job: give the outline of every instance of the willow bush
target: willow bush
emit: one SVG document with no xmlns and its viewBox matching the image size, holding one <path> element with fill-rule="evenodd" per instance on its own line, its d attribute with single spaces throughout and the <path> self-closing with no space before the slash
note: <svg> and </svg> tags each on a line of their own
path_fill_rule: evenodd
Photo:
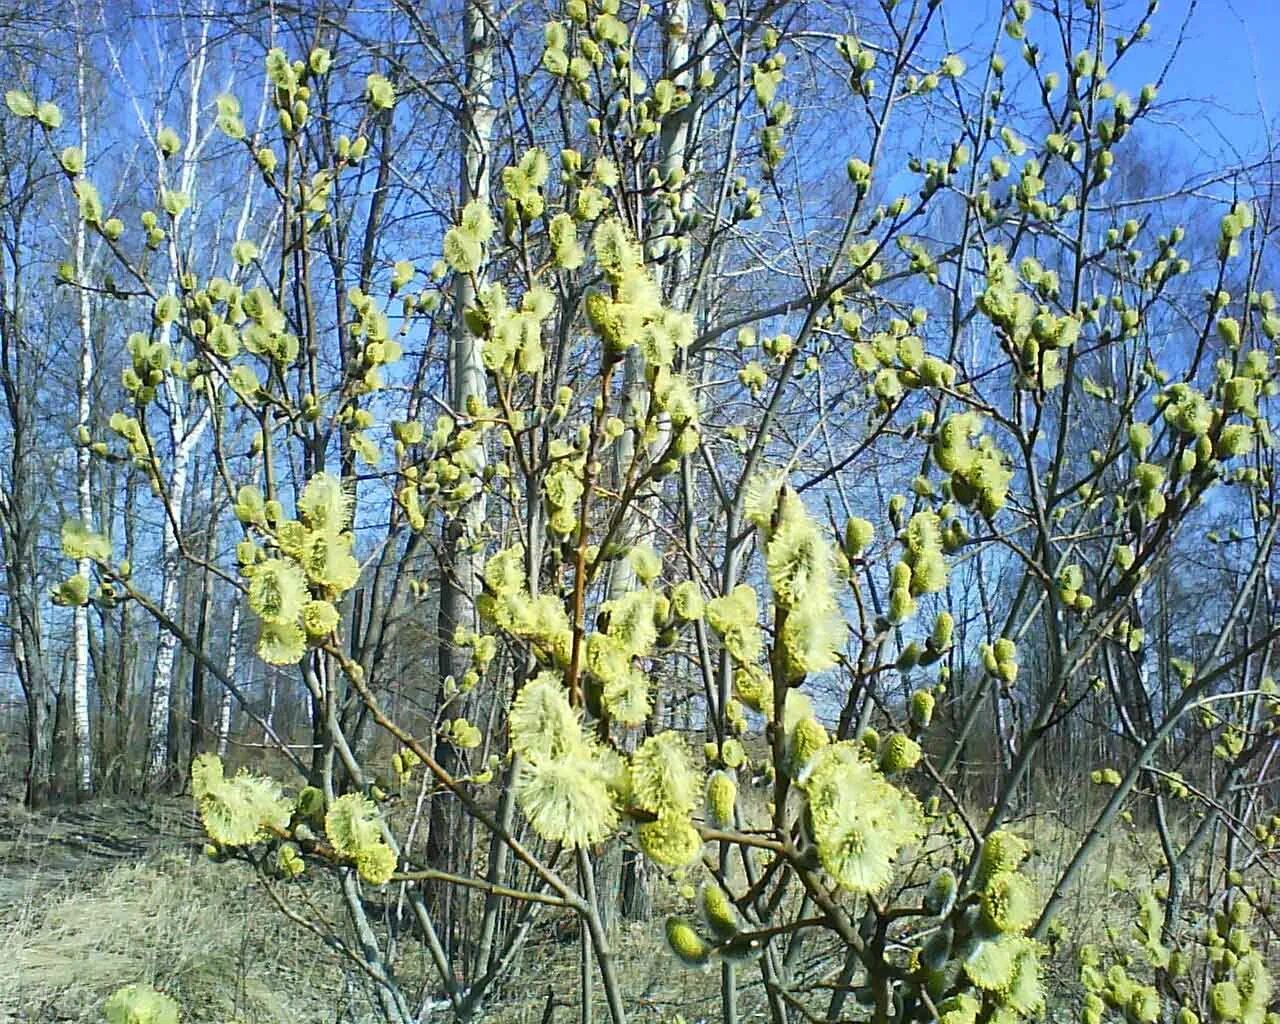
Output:
<svg viewBox="0 0 1280 1024">
<path fill-rule="evenodd" d="M 1270 746 L 1276 706 L 1269 676 L 1276 300 L 1257 280 L 1268 225 L 1243 193 L 1224 202 L 1217 239 L 1189 236 L 1119 182 L 1131 137 L 1158 103 L 1155 86 L 1122 87 L 1126 55 L 1146 37 L 1157 5 L 1123 31 L 1093 2 L 1054 17 L 1008 2 L 991 52 L 968 60 L 938 49 L 942 3 L 882 4 L 850 35 L 797 4 L 645 4 L 568 0 L 524 54 L 546 131 L 492 149 L 493 183 L 456 205 L 432 266 L 392 257 L 327 320 L 317 245 L 353 194 L 369 197 L 379 130 L 415 85 L 371 70 L 341 116 L 333 99 L 362 69 L 336 71 L 329 49 L 266 56 L 270 129 L 251 131 L 239 98 L 220 94 L 207 115 L 278 207 L 270 237 L 223 240 L 225 273 L 168 276 L 150 254 L 182 237 L 188 195 L 166 188 L 127 225 L 94 186 L 51 105 L 17 90 L 6 96 L 13 117 L 38 119 L 83 219 L 113 254 L 121 298 L 124 402 L 104 435 L 80 438 L 98 459 L 132 461 L 165 499 L 164 405 L 179 391 L 209 410 L 216 483 L 239 524 L 234 565 L 208 565 L 244 596 L 263 662 L 297 668 L 314 708 L 316 756 L 284 780 L 201 753 L 190 780 L 212 857 L 251 864 L 284 914 L 324 930 L 293 887 L 316 874 L 341 893 L 350 919 L 332 940 L 361 971 L 388 1021 L 418 1019 L 397 965 L 407 943 L 423 944 L 451 1012 L 461 1020 L 488 1012 L 539 914 L 581 923 L 581 1019 L 590 1020 L 596 985 L 615 1024 L 628 1015 L 604 865 L 619 848 L 644 857 L 674 962 L 720 973 L 720 1016 L 736 1022 L 745 992 L 775 1020 L 1016 1021 L 1061 1005 L 1089 1020 L 1272 1022 L 1264 935 L 1251 936 L 1250 907 L 1269 907 L 1270 802 L 1249 771 Z M 379 657 L 352 643 L 355 592 L 371 581 L 407 617 L 452 586 L 466 609 L 441 640 L 459 671 L 439 674 L 429 712 L 393 711 Z M 1180 685 L 1163 693 L 1146 671 L 1157 628 L 1144 587 L 1205 540 L 1208 518 L 1230 513 L 1236 526 L 1234 590 L 1199 610 L 1211 640 L 1174 658 Z M 1082 816 L 1053 877 L 1029 858 L 1035 770 L 1061 731 L 1091 714 L 1115 723 L 1099 763 L 1078 766 Z M 1166 867 L 1109 910 L 1106 942 L 1082 947 L 1056 915 L 1105 835 L 1127 822 L 1156 838 Z M 57 587 L 58 602 L 158 606 L 102 529 L 72 521 L 61 536 L 66 557 L 93 564 Z M 819 144 L 828 160 L 826 225 L 776 260 L 781 282 L 741 290 L 732 269 L 795 231 L 794 163 Z M 976 722 L 992 708 L 1021 722 L 984 800 L 964 780 Z M 433 332 L 450 338 L 447 387 L 410 408 L 408 350 Z M 816 61 L 835 62 L 841 105 L 805 119 L 804 85 Z M 388 551 L 435 552 L 441 575 L 380 579 Z M 113 1001 L 118 1019 L 174 1019 L 164 999 L 139 988 Z M 941 111 L 929 151 L 912 156 L 888 124 Z M 481 841 L 461 847 L 429 834 L 462 821 Z M 680 701 L 697 736 L 674 727 Z"/>
</svg>

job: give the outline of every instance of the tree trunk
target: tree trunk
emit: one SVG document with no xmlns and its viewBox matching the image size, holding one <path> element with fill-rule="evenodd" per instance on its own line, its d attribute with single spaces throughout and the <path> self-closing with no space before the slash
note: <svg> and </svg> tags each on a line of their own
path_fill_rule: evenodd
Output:
<svg viewBox="0 0 1280 1024">
<path fill-rule="evenodd" d="M 6 254 L 19 248 L 9 240 L 22 236 L 21 207 L 15 203 L 9 207 L 5 243 L 0 246 L 0 389 L 8 422 L 8 478 L 0 488 L 0 558 L 15 671 L 24 696 L 27 750 L 24 802 L 35 810 L 48 803 L 51 793 L 51 726 L 52 696 L 44 642 L 43 604 L 38 571 L 41 499 L 39 486 L 44 477 L 34 459 L 42 444 L 37 419 L 38 372 L 31 372 L 29 359 L 32 349 L 23 337 L 25 304 L 20 260 L 6 264 Z"/>
<path fill-rule="evenodd" d="M 191 459 L 210 421 L 210 411 L 207 405 L 194 423 L 189 422 L 183 394 L 167 380 L 173 445 L 168 493 L 171 514 L 165 514 L 162 557 L 165 577 L 161 601 L 162 614 L 176 621 L 180 620 L 178 579 L 181 551 L 178 530 L 182 530 Z M 148 724 L 148 757 L 145 782 L 151 788 L 163 782 L 170 769 L 170 720 L 172 712 L 174 663 L 178 640 L 169 630 L 161 630 Z M 202 44 L 187 69 L 190 100 L 187 106 L 186 140 L 179 169 L 177 188 L 186 195 L 192 195 L 196 183 L 197 149 L 200 140 L 199 101 L 208 54 Z M 183 211 L 176 216 L 168 233 L 169 293 L 173 293 L 182 270 L 178 241 L 181 221 L 190 211 Z M 157 173 L 161 187 L 170 187 L 164 159 L 158 158 Z M 172 330 L 168 322 L 159 331 L 159 340 L 169 342 Z M 201 22 L 202 39 L 207 39 L 208 20 Z"/>
<path fill-rule="evenodd" d="M 51 793 L 51 773 L 50 697 L 47 673 L 39 650 L 33 653 L 26 635 L 28 631 L 20 624 L 13 628 L 14 655 L 26 702 L 27 760 L 24 803 L 32 810 L 43 808 L 49 801 Z"/>
<path fill-rule="evenodd" d="M 267 707 L 265 717 L 265 723 L 268 730 L 274 731 L 276 726 L 275 718 L 277 708 L 278 684 L 279 672 L 274 666 L 267 666 L 265 671 L 266 677 L 265 685 L 267 690 Z M 264 736 L 264 741 L 269 737 Z"/>
<path fill-rule="evenodd" d="M 174 415 L 174 435 L 183 438 L 174 451 L 169 492 L 172 514 L 164 516 L 163 561 L 165 576 L 161 598 L 161 609 L 164 615 L 176 621 L 180 618 L 179 570 L 181 555 L 179 539 L 172 519 L 177 518 L 181 524 L 189 478 L 190 457 L 209 420 L 208 411 L 203 412 L 197 424 L 187 433 L 185 417 L 177 407 L 175 398 Z M 163 782 L 169 768 L 170 725 L 173 675 L 178 639 L 170 630 L 162 629 L 159 637 L 155 673 L 152 685 L 148 732 L 147 787 L 153 787 Z"/>
<path fill-rule="evenodd" d="M 205 703 L 205 674 L 203 661 L 197 658 L 192 660 L 190 707 L 190 721 L 189 758 L 193 759 L 205 749 L 205 729 L 204 725 Z M 196 639 L 197 648 L 205 650 L 210 603 L 211 577 L 207 569 L 202 572 L 202 583 L 200 595 Z"/>
<path fill-rule="evenodd" d="M 217 755 L 224 759 L 227 753 L 232 722 L 232 695 L 230 690 L 223 686 L 219 707 L 217 738 Z M 237 600 L 232 607 L 226 663 L 228 677 L 234 680 L 237 664 L 240 622 L 240 606 Z"/>
<path fill-rule="evenodd" d="M 134 688 L 138 653 L 138 642 L 133 633 L 133 602 L 124 602 L 120 607 L 118 654 L 117 658 L 119 669 L 112 706 L 113 728 L 112 754 L 114 761 L 112 769 L 113 787 L 116 792 L 124 792 L 131 785 L 129 749 L 132 736 L 131 723 L 131 694 Z M 124 516 L 124 557 L 132 561 L 137 550 L 137 517 Z M 130 470 L 125 481 L 125 508 L 132 508 L 138 492 L 139 474 Z"/>
<path fill-rule="evenodd" d="M 468 0 L 464 13 L 465 53 L 465 91 L 462 99 L 459 128 L 461 134 L 460 205 L 475 199 L 489 203 L 492 135 L 497 114 L 492 102 L 494 51 L 490 0 Z M 484 523 L 485 505 L 482 487 L 474 500 L 444 524 L 442 576 L 438 623 L 439 699 L 444 700 L 444 678 L 460 680 L 468 666 L 468 653 L 453 644 L 456 628 L 475 628 L 475 598 L 484 557 L 476 542 Z M 486 396 L 486 381 L 479 340 L 468 331 L 462 313 L 474 301 L 475 291 L 470 276 L 458 274 L 454 279 L 454 315 L 450 335 L 449 370 L 450 406 L 464 416 L 470 399 Z M 428 864 L 447 869 L 453 862 L 459 830 L 456 803 L 438 795 L 431 803 L 427 849 Z M 449 956 L 458 955 L 459 913 L 465 903 L 455 889 L 445 887 L 433 901 Z M 454 746 L 446 741 L 440 743 L 434 755 L 447 770 L 455 768 L 457 759 Z M 486 456 L 480 444 L 470 456 L 481 466 Z M 466 714 L 466 706 L 458 706 L 458 714 Z M 475 275 L 478 280 L 485 273 L 481 267 Z"/>
<path fill-rule="evenodd" d="M 631 921 L 647 921 L 653 914 L 653 903 L 650 879 L 645 858 L 636 851 L 624 848 L 622 856 L 622 871 L 621 912 L 624 919 Z"/>
<path fill-rule="evenodd" d="M 78 797 L 87 797 L 93 790 L 93 755 L 89 700 L 89 623 L 87 606 L 81 605 L 74 610 L 74 667 L 71 696 L 76 770 L 76 792 Z M 91 390 L 95 369 L 89 285 L 86 262 L 87 254 L 87 226 L 82 217 L 75 220 L 73 260 L 78 294 L 78 323 L 80 338 L 80 368 L 77 397 L 77 428 L 81 437 L 89 435 L 91 413 Z M 81 443 L 76 450 L 77 507 L 80 518 L 87 528 L 93 521 L 93 513 L 89 447 Z M 77 92 L 79 123 L 79 143 L 82 153 L 88 154 L 88 133 L 85 53 L 82 39 L 77 35 Z M 90 559 L 80 559 L 76 570 L 88 579 L 91 573 Z"/>
<path fill-rule="evenodd" d="M 614 446 L 615 487 L 621 489 L 636 452 L 638 436 L 642 434 L 650 403 L 645 360 L 638 346 L 626 351 L 623 385 L 624 421 L 629 427 Z M 633 920 L 647 917 L 652 906 L 642 858 L 624 855 L 620 848 L 608 851 L 599 859 L 602 868 L 616 873 L 600 887 L 611 905 L 615 893 L 624 915 Z M 669 0 L 663 15 L 670 29 L 666 34 L 664 65 L 668 70 L 686 69 L 673 77 L 676 86 L 689 87 L 689 0 Z M 658 160 L 664 177 L 686 169 L 690 123 L 694 112 L 691 106 L 680 116 L 667 119 L 662 130 Z M 646 541 L 656 518 L 658 497 L 654 495 L 638 510 L 626 514 L 619 540 L 625 550 Z M 676 308 L 690 269 L 687 249 L 668 264 L 659 264 L 654 271 L 660 289 L 665 285 L 672 295 L 672 307 Z M 611 568 L 608 599 L 618 599 L 636 587 L 636 576 L 627 558 L 616 561 Z M 648 211 L 654 223 L 649 234 L 655 237 L 669 233 L 675 226 L 675 215 L 664 204 L 653 203 Z M 649 448 L 649 456 L 657 457 L 670 443 L 670 423 L 666 422 Z M 687 189 L 680 208 L 693 199 Z M 614 907 L 610 906 L 606 916 L 611 919 Z M 665 271 L 669 265 L 671 272 L 669 280 Z"/>
<path fill-rule="evenodd" d="M 52 741 L 50 749 L 50 799 L 61 803 L 75 793 L 75 754 L 71 704 L 69 694 L 74 668 L 74 662 L 64 662 L 63 680 L 56 697 Z"/>
</svg>

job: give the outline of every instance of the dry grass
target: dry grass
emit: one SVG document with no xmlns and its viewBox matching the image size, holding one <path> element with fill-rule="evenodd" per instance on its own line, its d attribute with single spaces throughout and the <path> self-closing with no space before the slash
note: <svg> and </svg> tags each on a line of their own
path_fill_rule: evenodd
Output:
<svg viewBox="0 0 1280 1024">
<path fill-rule="evenodd" d="M 199 856 L 164 853 L 63 884 L 0 921 L 0 940 L 7 954 L 0 961 L 0 1020 L 99 1022 L 101 1002 L 123 982 L 146 981 L 175 997 L 184 1008 L 184 1019 L 195 1024 L 280 1024 L 297 1021 L 365 1021 L 374 1019 L 365 993 L 344 992 L 344 969 L 334 956 L 282 918 L 251 874 L 240 865 L 215 865 Z M 662 943 L 660 921 L 623 926 L 615 938 L 619 964 L 625 965 L 624 996 L 637 1021 L 666 1021 L 682 1009 L 689 1021 L 713 1017 L 716 977 L 677 969 Z M 557 1005 L 553 1020 L 569 1020 L 576 1011 L 578 988 L 576 939 L 558 940 L 547 934 L 532 938 L 509 981 L 491 1002 L 483 1019 L 506 1024 L 539 1024 L 550 997 Z M 596 988 L 602 1014 L 604 995 Z"/>
<path fill-rule="evenodd" d="M 202 856 L 188 801 L 158 801 L 143 805 L 105 803 L 70 809 L 54 816 L 33 816 L 10 804 L 0 809 L 0 1017 L 0 1021 L 101 1021 L 100 1005 L 118 986 L 135 980 L 153 984 L 181 1001 L 187 1021 L 247 1024 L 358 1019 L 357 1014 L 341 1014 L 343 973 L 329 952 L 276 915 L 250 872 L 240 865 L 214 865 Z"/>
<path fill-rule="evenodd" d="M 378 1019 L 359 977 L 319 940 L 284 919 L 245 864 L 213 864 L 200 853 L 201 838 L 192 825 L 189 801 L 180 800 L 139 805 L 94 804 L 47 817 L 28 815 L 10 804 L 0 808 L 0 1022 L 100 1022 L 102 1002 L 121 984 L 144 981 L 176 997 L 189 1024 L 367 1023 Z M 621 926 L 614 941 L 627 1004 L 635 1020 L 662 1023 L 681 1011 L 690 1022 L 715 1018 L 716 975 L 676 969 L 661 937 L 661 920 Z M 555 1022 L 575 1017 L 579 990 L 576 937 L 547 923 L 532 934 L 507 982 L 494 992 L 482 1018 L 495 1024 L 541 1024 L 550 998 Z M 319 877 L 290 891 L 330 920 L 340 923 L 344 916 L 327 879 Z M 409 992 L 417 992 L 416 978 L 426 974 L 425 951 L 409 940 L 398 973 Z M 659 903 L 678 902 L 670 883 L 658 882 Z M 595 992 L 601 1015 L 606 1011 L 598 983 Z"/>
<path fill-rule="evenodd" d="M 192 1021 L 239 1021 L 248 1024 L 333 1019 L 332 1003 L 333 965 L 287 938 L 281 921 L 264 912 L 261 893 L 246 872 L 175 854 L 161 854 L 136 865 L 122 865 L 81 882 L 69 882 L 24 907 L 15 919 L 5 921 L 2 941 L 7 954 L 0 960 L 0 1016 L 21 1020 L 97 1021 L 100 1004 L 117 986 L 129 981 L 147 981 L 178 998 Z"/>
<path fill-rule="evenodd" d="M 1101 841 L 1085 865 L 1060 910 L 1058 920 L 1075 943 L 1097 943 L 1105 938 L 1106 924 L 1115 922 L 1113 916 L 1099 910 L 1134 906 L 1131 888 L 1155 877 L 1163 865 L 1157 838 L 1153 832 L 1120 820 Z M 1046 896 L 1075 853 L 1082 837 L 1081 828 L 1069 826 L 1056 817 L 1039 816 L 1013 825 L 1014 829 L 1031 843 L 1034 851 L 1026 869 Z"/>
<path fill-rule="evenodd" d="M 376 1020 L 366 990 L 330 950 L 283 918 L 244 864 L 213 864 L 202 856 L 188 801 L 80 808 L 53 819 L 33 818 L 11 808 L 0 812 L 0 1021 L 99 1021 L 101 1003 L 120 984 L 146 980 L 179 999 L 191 1024 L 282 1024 L 295 1021 L 347 1023 Z M 633 1020 L 657 1024 L 682 1016 L 691 1024 L 718 1019 L 718 973 L 678 969 L 661 938 L 661 912 L 689 908 L 670 882 L 658 881 L 654 894 L 659 920 L 621 926 L 614 942 L 625 1002 Z M 580 990 L 576 936 L 546 924 L 535 928 L 508 981 L 494 994 L 482 1017 L 493 1024 L 541 1024 L 550 999 L 556 1022 L 574 1019 Z M 1098 908 L 1120 904 L 1113 880 L 1142 877 L 1151 869 L 1152 840 L 1139 829 L 1124 827 L 1107 842 L 1065 909 L 1070 935 L 1097 939 L 1106 917 Z M 1079 836 L 1047 816 L 1014 825 L 1037 848 L 1029 869 L 1043 886 L 1056 875 Z M 293 892 L 314 900 L 330 921 L 344 918 L 326 879 L 318 878 Z M 410 939 L 399 972 L 410 993 L 429 969 L 420 949 Z M 762 1001 L 758 971 L 746 967 L 740 979 L 744 1012 L 759 1011 Z M 606 1015 L 597 983 L 598 1016 Z"/>
</svg>

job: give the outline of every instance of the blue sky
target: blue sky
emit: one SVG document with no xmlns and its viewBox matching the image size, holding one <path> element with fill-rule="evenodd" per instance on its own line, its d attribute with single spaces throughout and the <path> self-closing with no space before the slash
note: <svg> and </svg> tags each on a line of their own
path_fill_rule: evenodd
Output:
<svg viewBox="0 0 1280 1024">
<path fill-rule="evenodd" d="M 1159 78 L 1176 47 L 1177 53 L 1160 92 L 1161 143 L 1172 147 L 1197 171 L 1207 171 L 1247 156 L 1257 158 L 1267 150 L 1268 126 L 1280 127 L 1280 0 L 1162 0 L 1146 40 L 1127 55 L 1113 77 L 1118 87 L 1135 94 L 1144 83 Z M 990 26 L 1000 7 L 999 0 L 950 0 L 941 7 L 955 49 L 984 53 L 990 42 Z M 1127 31 L 1138 23 L 1147 7 L 1146 0 L 1105 0 L 1109 25 Z M 1047 15 L 1038 13 L 1031 18 L 1029 37 L 1040 41 L 1047 56 L 1055 44 Z M 1005 37 L 1001 50 L 1010 57 L 1010 70 L 1015 71 L 1017 45 Z M 1047 67 L 1057 66 L 1061 60 L 1051 60 Z"/>
<path fill-rule="evenodd" d="M 1169 110 L 1185 116 L 1172 117 L 1188 147 L 1211 159 L 1234 148 L 1248 155 L 1259 156 L 1266 146 L 1267 126 L 1280 126 L 1280 64 L 1275 57 L 1280 45 L 1280 4 L 1275 0 L 1201 0 L 1193 5 L 1165 1 L 1153 24 L 1153 45 L 1137 57 L 1136 65 L 1157 74 L 1176 30 L 1192 5 L 1184 46 L 1177 55 L 1161 97 L 1167 104 L 1184 100 Z"/>
</svg>

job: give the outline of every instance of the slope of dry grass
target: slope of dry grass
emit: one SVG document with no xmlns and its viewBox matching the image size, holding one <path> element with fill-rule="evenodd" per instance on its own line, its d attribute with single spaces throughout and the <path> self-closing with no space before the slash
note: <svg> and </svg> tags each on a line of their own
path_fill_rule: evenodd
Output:
<svg viewBox="0 0 1280 1024">
<path fill-rule="evenodd" d="M 34 817 L 8 806 L 0 826 L 0 1021 L 98 1021 L 102 1000 L 124 982 L 147 981 L 179 998 L 190 1020 L 265 1024 L 301 1020 L 338 1020 L 334 1008 L 342 1005 L 341 978 L 329 954 L 313 942 L 309 949 L 269 911 L 253 878 L 242 867 L 213 865 L 200 854 L 186 801 L 151 806 L 97 805 L 50 817 Z"/>
<path fill-rule="evenodd" d="M 203 841 L 186 799 L 139 804 L 95 804 L 45 816 L 29 816 L 11 803 L 0 810 L 0 1021 L 99 1021 L 102 1002 L 120 984 L 146 981 L 178 998 L 191 1024 L 280 1024 L 297 1021 L 361 1024 L 377 1019 L 359 976 L 320 940 L 284 919 L 244 864 L 213 864 L 200 853 Z M 660 920 L 620 926 L 614 942 L 626 1001 L 633 1020 L 654 1024 L 682 1017 L 691 1024 L 718 1019 L 718 973 L 682 970 L 664 947 Z M 484 1009 L 483 1020 L 508 1024 L 543 1024 L 576 1018 L 579 986 L 575 929 L 555 928 L 546 920 L 535 928 L 508 981 Z M 1089 869 L 1080 893 L 1064 907 L 1068 935 L 1098 939 L 1107 917 L 1098 908 L 1120 904 L 1124 876 L 1142 877 L 1152 869 L 1149 837 L 1124 826 Z M 1078 837 L 1059 822 L 1043 817 L 1014 826 L 1037 848 L 1029 869 L 1044 887 L 1055 876 Z M 344 920 L 327 880 L 319 878 L 291 890 L 291 896 L 332 922 Z M 429 975 L 421 948 L 409 940 L 399 967 L 402 984 L 421 999 L 430 995 L 415 983 Z M 749 966 L 740 975 L 743 1012 L 762 1007 L 759 973 Z M 671 882 L 659 881 L 654 896 L 660 912 L 690 907 Z M 814 946 L 799 962 L 800 974 L 821 978 L 829 951 Z M 1059 983 L 1072 984 L 1071 972 L 1054 971 Z"/>
<path fill-rule="evenodd" d="M 363 1024 L 377 1020 L 361 978 L 317 938 L 283 918 L 246 865 L 209 862 L 187 800 L 172 800 L 143 804 L 94 804 L 48 815 L 31 816 L 9 802 L 0 809 L 0 1021 L 100 1023 L 102 1002 L 121 984 L 145 981 L 177 998 L 189 1024 L 290 1024 L 303 1021 Z M 716 992 L 715 976 L 679 971 L 662 943 L 660 922 L 621 926 L 616 938 L 628 1004 L 637 1021 L 665 1022 L 682 1010 L 691 1022 L 712 1014 Z M 568 1021 L 577 1013 L 577 939 L 548 924 L 536 929 L 516 963 L 514 976 L 495 996 L 483 1014 L 485 1021 L 542 1024 L 551 1003 L 551 1020 Z M 342 914 L 325 879 L 293 888 L 292 895 L 329 920 L 341 923 Z M 421 949 L 410 942 L 400 965 L 401 983 L 421 998 L 416 982 L 426 967 Z"/>
</svg>

